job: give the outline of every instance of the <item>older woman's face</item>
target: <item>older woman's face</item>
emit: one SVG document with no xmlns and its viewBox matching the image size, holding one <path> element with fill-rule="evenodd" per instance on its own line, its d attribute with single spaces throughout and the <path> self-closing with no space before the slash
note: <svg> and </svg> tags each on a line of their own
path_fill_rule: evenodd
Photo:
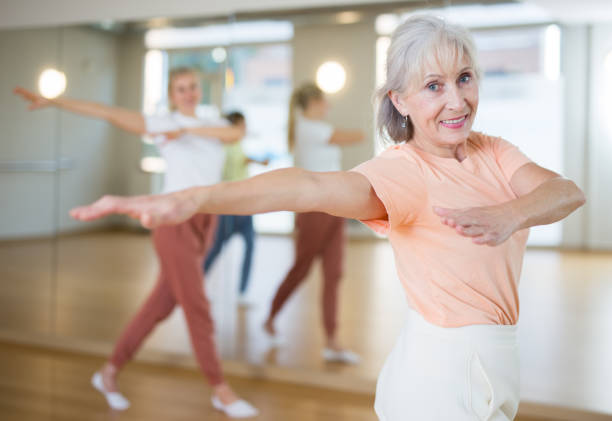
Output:
<svg viewBox="0 0 612 421">
<path fill-rule="evenodd" d="M 426 70 L 424 79 L 417 82 L 409 92 L 404 95 L 398 94 L 395 99 L 391 98 L 401 114 L 409 116 L 414 126 L 414 138 L 421 142 L 428 142 L 435 147 L 451 148 L 460 144 L 466 140 L 470 132 L 477 110 L 479 98 L 478 85 L 474 70 L 465 59 L 446 69 L 432 68 Z"/>
</svg>

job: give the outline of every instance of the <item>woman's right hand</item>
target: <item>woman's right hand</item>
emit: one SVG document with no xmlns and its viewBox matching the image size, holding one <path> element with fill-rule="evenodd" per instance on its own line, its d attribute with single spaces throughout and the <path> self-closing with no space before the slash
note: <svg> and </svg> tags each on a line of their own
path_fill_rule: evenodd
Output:
<svg viewBox="0 0 612 421">
<path fill-rule="evenodd" d="M 20 96 L 25 100 L 30 102 L 28 109 L 33 110 L 39 109 L 51 105 L 51 101 L 31 91 L 25 89 L 21 87 L 16 87 L 13 91 L 14 94 Z"/>
<path fill-rule="evenodd" d="M 70 215 L 77 220 L 88 221 L 98 219 L 111 214 L 123 214 L 140 221 L 143 226 L 150 229 L 163 225 L 174 225 L 185 221 L 198 212 L 198 204 L 190 190 L 184 190 L 178 192 L 161 195 L 151 195 L 130 197 L 110 196 L 105 196 L 90 205 L 75 208 L 70 211 Z"/>
</svg>

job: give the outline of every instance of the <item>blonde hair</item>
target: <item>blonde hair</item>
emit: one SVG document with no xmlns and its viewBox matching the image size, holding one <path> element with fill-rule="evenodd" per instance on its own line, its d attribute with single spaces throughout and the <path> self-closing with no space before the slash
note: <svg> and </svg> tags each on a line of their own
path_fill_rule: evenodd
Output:
<svg viewBox="0 0 612 421">
<path fill-rule="evenodd" d="M 466 58 L 474 70 L 476 81 L 480 80 L 480 72 L 477 61 L 476 48 L 472 37 L 467 29 L 461 26 L 449 23 L 440 18 L 427 15 L 420 15 L 409 18 L 398 27 L 393 34 L 387 54 L 386 67 L 386 83 L 376 91 L 376 97 L 378 104 L 377 127 L 381 137 L 397 143 L 411 140 L 414 133 L 414 128 L 409 116 L 405 118 L 394 106 L 388 94 L 391 91 L 403 93 L 410 89 L 414 89 L 417 82 L 423 79 L 426 69 L 436 65 L 442 68 L 448 68 Z M 401 126 L 405 121 L 405 127 Z"/>
<path fill-rule="evenodd" d="M 176 77 L 188 74 L 192 74 L 198 80 L 199 72 L 197 69 L 189 67 L 178 67 L 170 70 L 168 78 L 168 100 L 169 106 L 172 111 L 176 110 L 176 106 L 172 103 L 171 98 L 172 84 Z"/>
<path fill-rule="evenodd" d="M 289 149 L 292 150 L 295 143 L 295 114 L 298 108 L 304 111 L 308 106 L 311 100 L 323 99 L 324 95 L 323 91 L 315 84 L 311 82 L 308 82 L 295 89 L 292 93 L 289 106 L 288 127 L 288 141 Z"/>
</svg>

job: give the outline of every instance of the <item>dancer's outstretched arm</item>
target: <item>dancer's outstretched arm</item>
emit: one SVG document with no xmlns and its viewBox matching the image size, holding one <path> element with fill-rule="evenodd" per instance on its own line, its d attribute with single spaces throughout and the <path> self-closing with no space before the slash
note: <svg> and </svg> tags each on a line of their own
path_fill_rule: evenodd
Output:
<svg viewBox="0 0 612 421">
<path fill-rule="evenodd" d="M 365 219 L 384 219 L 387 215 L 385 208 L 365 176 L 355 172 L 311 172 L 296 168 L 288 168 L 269 172 L 246 180 L 201 187 L 196 187 L 165 195 L 128 197 L 106 196 L 91 205 L 73 209 L 70 215 L 79 220 L 92 220 L 114 213 L 125 214 L 140 220 L 143 226 L 150 228 L 168 224 L 176 224 L 186 220 L 196 213 L 231 214 L 244 215 L 284 210 L 298 212 L 306 212 L 317 211 L 348 218 Z"/>
<path fill-rule="evenodd" d="M 335 129 L 332 134 L 329 143 L 343 146 L 352 144 L 360 142 L 365 138 L 364 134 L 361 130 L 351 129 Z"/>
<path fill-rule="evenodd" d="M 54 106 L 60 108 L 79 114 L 105 120 L 117 127 L 131 133 L 140 134 L 145 134 L 146 130 L 144 117 L 141 113 L 123 108 L 110 106 L 94 102 L 77 100 L 63 97 L 59 97 L 54 99 L 47 99 L 35 93 L 18 86 L 13 92 L 30 103 L 29 109 L 34 110 L 50 106 Z"/>
<path fill-rule="evenodd" d="M 244 137 L 246 133 L 244 129 L 237 126 L 230 125 L 226 126 L 202 126 L 182 128 L 178 130 L 168 132 L 156 133 L 150 133 L 154 135 L 164 135 L 168 141 L 178 140 L 183 134 L 191 134 L 202 137 L 218 139 L 225 143 L 233 143 L 238 141 Z"/>
<path fill-rule="evenodd" d="M 496 246 L 504 242 L 516 231 L 538 225 L 544 225 L 556 222 L 567 216 L 586 202 L 585 195 L 575 183 L 533 163 L 528 163 L 518 169 L 512 177 L 510 184 L 518 198 L 498 205 L 458 209 L 448 209 L 436 207 L 434 211 L 440 216 L 442 223 L 454 228 L 461 235 L 472 238 L 474 243 Z"/>
</svg>

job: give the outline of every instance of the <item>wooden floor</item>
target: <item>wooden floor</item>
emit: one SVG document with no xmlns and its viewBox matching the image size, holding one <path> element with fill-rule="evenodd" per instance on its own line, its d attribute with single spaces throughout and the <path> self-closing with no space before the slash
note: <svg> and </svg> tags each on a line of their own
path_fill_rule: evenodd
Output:
<svg viewBox="0 0 612 421">
<path fill-rule="evenodd" d="M 11 345 L 0 343 L 0 418 L 4 421 L 84 421 L 119 420 L 123 421 L 226 420 L 224 416 L 214 410 L 209 402 L 209 390 L 200 376 L 192 370 L 164 367 L 140 363 L 133 364 L 122 376 L 121 383 L 122 389 L 133 405 L 126 412 L 115 412 L 108 409 L 104 400 L 89 384 L 89 377 L 104 360 L 100 358 L 64 352 L 52 352 L 31 347 Z M 332 391 L 283 383 L 239 378 L 230 378 L 231 383 L 248 399 L 260 409 L 261 413 L 257 419 L 269 421 L 377 421 L 372 408 L 374 396 Z M 520 417 L 516 421 L 546 421 L 545 419 Z"/>
<path fill-rule="evenodd" d="M 364 392 L 373 392 L 376 377 L 403 323 L 406 305 L 394 268 L 392 253 L 387 242 L 375 241 L 350 241 L 342 287 L 340 321 L 340 334 L 342 342 L 362 355 L 364 362 L 355 368 L 323 364 L 320 355 L 323 339 L 319 306 L 320 297 L 319 266 L 315 268 L 278 318 L 278 328 L 284 341 L 281 347 L 273 349 L 261 329 L 273 293 L 293 260 L 292 241 L 286 237 L 258 237 L 249 296 L 255 306 L 245 310 L 236 308 L 237 282 L 242 245 L 238 238 L 230 242 L 228 251 L 211 270 L 206 285 L 216 323 L 219 348 L 229 371 Z M 34 241 L 0 243 L 0 336 L 47 337 L 61 345 L 99 354 L 108 353 L 122 328 L 144 299 L 155 279 L 157 264 L 147 235 L 122 232 L 82 235 L 63 238 L 56 242 Z M 612 415 L 612 328 L 612 254 L 529 250 L 526 256 L 521 284 L 521 314 L 520 329 L 522 376 L 522 408 L 566 408 Z M 179 310 L 160 326 L 147 342 L 138 359 L 195 367 L 182 314 Z M 538 409 L 523 414 L 552 414 Z M 250 371 L 233 363 L 246 363 Z M 587 419 L 567 415 L 564 419 Z"/>
</svg>

